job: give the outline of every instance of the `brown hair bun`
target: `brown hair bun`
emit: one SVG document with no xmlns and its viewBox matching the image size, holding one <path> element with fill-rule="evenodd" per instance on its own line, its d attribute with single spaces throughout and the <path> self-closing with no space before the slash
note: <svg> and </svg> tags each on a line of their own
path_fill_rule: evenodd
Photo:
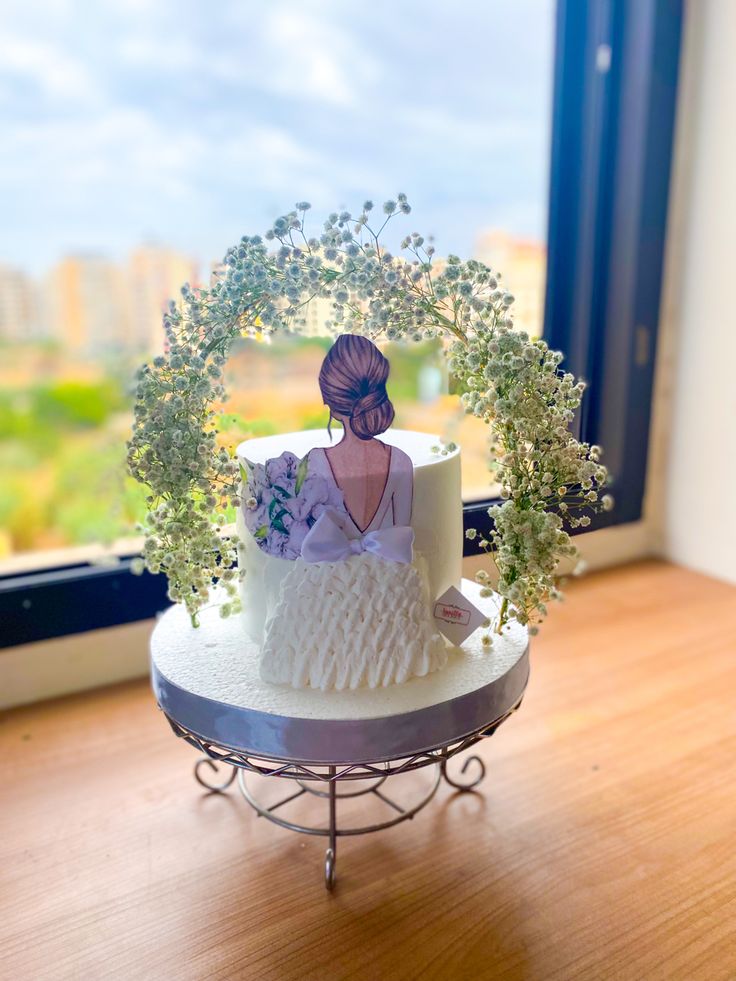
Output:
<svg viewBox="0 0 736 981">
<path fill-rule="evenodd" d="M 348 418 L 353 433 L 361 439 L 368 440 L 386 431 L 394 419 L 394 409 L 386 390 L 386 383 L 390 368 L 389 363 L 372 341 L 360 335 L 344 334 L 338 337 L 326 356 L 319 373 L 319 384 L 323 399 L 333 414 Z"/>
</svg>

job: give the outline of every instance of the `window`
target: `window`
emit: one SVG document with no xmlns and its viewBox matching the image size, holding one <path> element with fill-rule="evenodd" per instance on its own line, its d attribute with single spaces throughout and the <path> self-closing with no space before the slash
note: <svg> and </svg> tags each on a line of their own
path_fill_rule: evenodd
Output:
<svg viewBox="0 0 736 981">
<path fill-rule="evenodd" d="M 14 8 L 0 75 L 14 102 L 5 126 L 7 167 L 0 174 L 7 237 L 0 252 L 0 529 L 0 611 L 6 644 L 140 618 L 165 605 L 165 584 L 151 576 L 130 577 L 126 562 L 105 568 L 89 564 L 90 546 L 119 537 L 118 552 L 131 552 L 129 535 L 142 508 L 143 491 L 124 476 L 122 465 L 133 366 L 160 345 L 159 308 L 185 280 L 196 281 L 243 231 L 259 230 L 300 196 L 311 199 L 317 211 L 402 189 L 410 193 L 420 231 L 436 233 L 439 250 L 477 256 L 502 271 L 517 300 L 517 324 L 534 334 L 546 333 L 552 345 L 566 350 L 571 369 L 594 382 L 580 421 L 585 438 L 605 445 L 621 490 L 641 485 L 612 519 L 631 519 L 640 503 L 664 230 L 680 17 L 676 0 L 645 0 L 639 5 L 506 0 L 489 4 L 467 0 L 458 7 L 268 4 L 256 19 L 235 2 L 185 19 L 175 4 L 163 4 L 144 23 L 132 6 L 86 13 L 82 31 L 76 4 L 49 7 L 42 30 L 23 7 Z M 391 356 L 399 425 L 436 430 L 462 442 L 468 522 L 480 527 L 491 491 L 485 469 L 486 428 L 459 414 L 438 351 L 427 345 Z M 234 439 L 242 426 L 297 428 L 324 424 L 319 400 L 295 389 L 284 419 L 268 407 L 268 385 L 276 372 L 304 370 L 320 357 L 320 341 L 306 337 L 281 348 L 247 353 L 260 369 L 252 376 L 244 354 L 230 365 Z M 637 317 L 608 301 L 637 286 Z M 550 264 L 544 301 L 548 184 Z"/>
<path fill-rule="evenodd" d="M 642 0 L 636 3 L 594 2 L 581 6 L 570 0 L 558 5 L 550 196 L 548 289 L 546 293 L 545 334 L 551 346 L 566 352 L 566 367 L 590 383 L 578 422 L 582 439 L 603 446 L 617 508 L 596 516 L 593 527 L 630 522 L 642 516 L 652 390 L 666 228 L 683 6 L 681 0 Z"/>
</svg>

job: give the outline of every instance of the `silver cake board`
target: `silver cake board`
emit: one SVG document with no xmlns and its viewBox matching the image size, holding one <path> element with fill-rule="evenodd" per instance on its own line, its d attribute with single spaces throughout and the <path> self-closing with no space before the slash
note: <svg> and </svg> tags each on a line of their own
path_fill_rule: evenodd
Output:
<svg viewBox="0 0 736 981">
<path fill-rule="evenodd" d="M 247 637 L 240 617 L 221 619 L 216 608 L 203 611 L 199 628 L 192 627 L 185 609 L 175 605 L 159 618 L 151 640 L 151 674 L 154 693 L 174 732 L 203 753 L 194 770 L 197 781 L 211 791 L 223 792 L 237 779 L 242 794 L 258 813 L 283 827 L 329 838 L 324 875 L 329 889 L 335 882 L 336 837 L 380 830 L 410 818 L 433 797 L 442 778 L 460 791 L 475 788 L 485 773 L 480 757 L 466 759 L 463 774 L 472 760 L 479 773 L 463 782 L 448 777 L 447 760 L 491 734 L 520 704 L 529 676 L 529 649 L 526 629 L 512 623 L 488 648 L 482 642 L 483 630 L 477 631 L 460 647 L 452 649 L 445 669 L 427 676 L 384 688 L 337 692 L 298 690 L 261 681 L 258 671 L 259 647 Z M 375 794 L 397 813 L 388 821 L 358 827 L 338 827 L 337 800 L 364 794 Z M 387 796 L 382 786 L 388 777 L 435 764 L 436 780 L 416 806 L 404 808 Z M 326 798 L 328 805 L 328 827 L 313 827 L 295 823 L 273 813 L 308 792 Z M 268 808 L 258 803 L 245 779 L 247 773 L 291 779 L 298 789 Z M 481 598 L 478 585 L 463 580 L 463 593 L 491 618 L 498 597 Z M 346 784 L 338 791 L 338 782 L 368 780 L 369 787 Z M 218 780 L 216 772 L 219 765 L 230 768 L 226 778 Z"/>
</svg>

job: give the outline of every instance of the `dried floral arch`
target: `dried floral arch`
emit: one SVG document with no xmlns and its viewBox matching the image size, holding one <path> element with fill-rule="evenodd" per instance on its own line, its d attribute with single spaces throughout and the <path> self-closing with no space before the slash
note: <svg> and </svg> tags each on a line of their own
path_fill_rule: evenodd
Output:
<svg viewBox="0 0 736 981">
<path fill-rule="evenodd" d="M 226 397 L 221 374 L 235 338 L 301 330 L 309 302 L 322 297 L 332 303 L 329 331 L 363 333 L 375 341 L 445 338 L 449 369 L 463 389 L 464 410 L 484 420 L 492 429 L 490 469 L 504 501 L 489 509 L 495 528 L 479 545 L 496 569 L 478 574 L 485 590 L 493 582 L 502 599 L 495 629 L 501 630 L 509 618 L 532 624 L 545 614 L 547 601 L 558 596 L 556 570 L 560 559 L 577 553 L 567 529 L 590 524 L 589 511 L 613 506 L 611 497 L 600 492 L 607 479 L 598 448 L 578 441 L 568 429 L 585 387 L 559 368 L 562 355 L 513 328 L 512 297 L 501 285 L 499 276 L 484 264 L 450 255 L 441 265 L 433 261 L 434 249 L 416 232 L 405 237 L 399 258 L 382 246 L 380 237 L 389 221 L 411 211 L 405 195 L 384 203 L 379 227 L 371 225 L 372 202 L 365 202 L 358 216 L 346 211 L 330 213 L 317 237 L 307 236 L 305 201 L 277 220 L 265 236 L 245 237 L 228 251 L 210 289 L 183 287 L 181 302 L 171 304 L 163 320 L 167 353 L 142 366 L 138 373 L 134 426 L 127 452 L 130 473 L 149 488 L 142 568 L 167 574 L 171 601 L 184 603 L 195 624 L 217 581 L 226 594 L 220 608 L 223 617 L 238 610 L 237 540 L 222 534 L 226 508 L 239 503 L 240 477 L 237 460 L 217 445 L 218 406 Z"/>
</svg>

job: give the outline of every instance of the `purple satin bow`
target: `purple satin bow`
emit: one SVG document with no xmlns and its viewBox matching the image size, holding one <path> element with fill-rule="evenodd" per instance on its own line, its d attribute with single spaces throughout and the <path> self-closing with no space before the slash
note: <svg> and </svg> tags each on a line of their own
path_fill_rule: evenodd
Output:
<svg viewBox="0 0 736 981">
<path fill-rule="evenodd" d="M 307 563 L 340 561 L 352 555 L 368 552 L 386 560 L 403 563 L 412 563 L 414 532 L 410 526 L 391 527 L 367 533 L 360 538 L 350 539 L 332 517 L 329 511 L 325 511 L 320 516 L 304 538 L 301 549 L 301 556 Z"/>
</svg>

